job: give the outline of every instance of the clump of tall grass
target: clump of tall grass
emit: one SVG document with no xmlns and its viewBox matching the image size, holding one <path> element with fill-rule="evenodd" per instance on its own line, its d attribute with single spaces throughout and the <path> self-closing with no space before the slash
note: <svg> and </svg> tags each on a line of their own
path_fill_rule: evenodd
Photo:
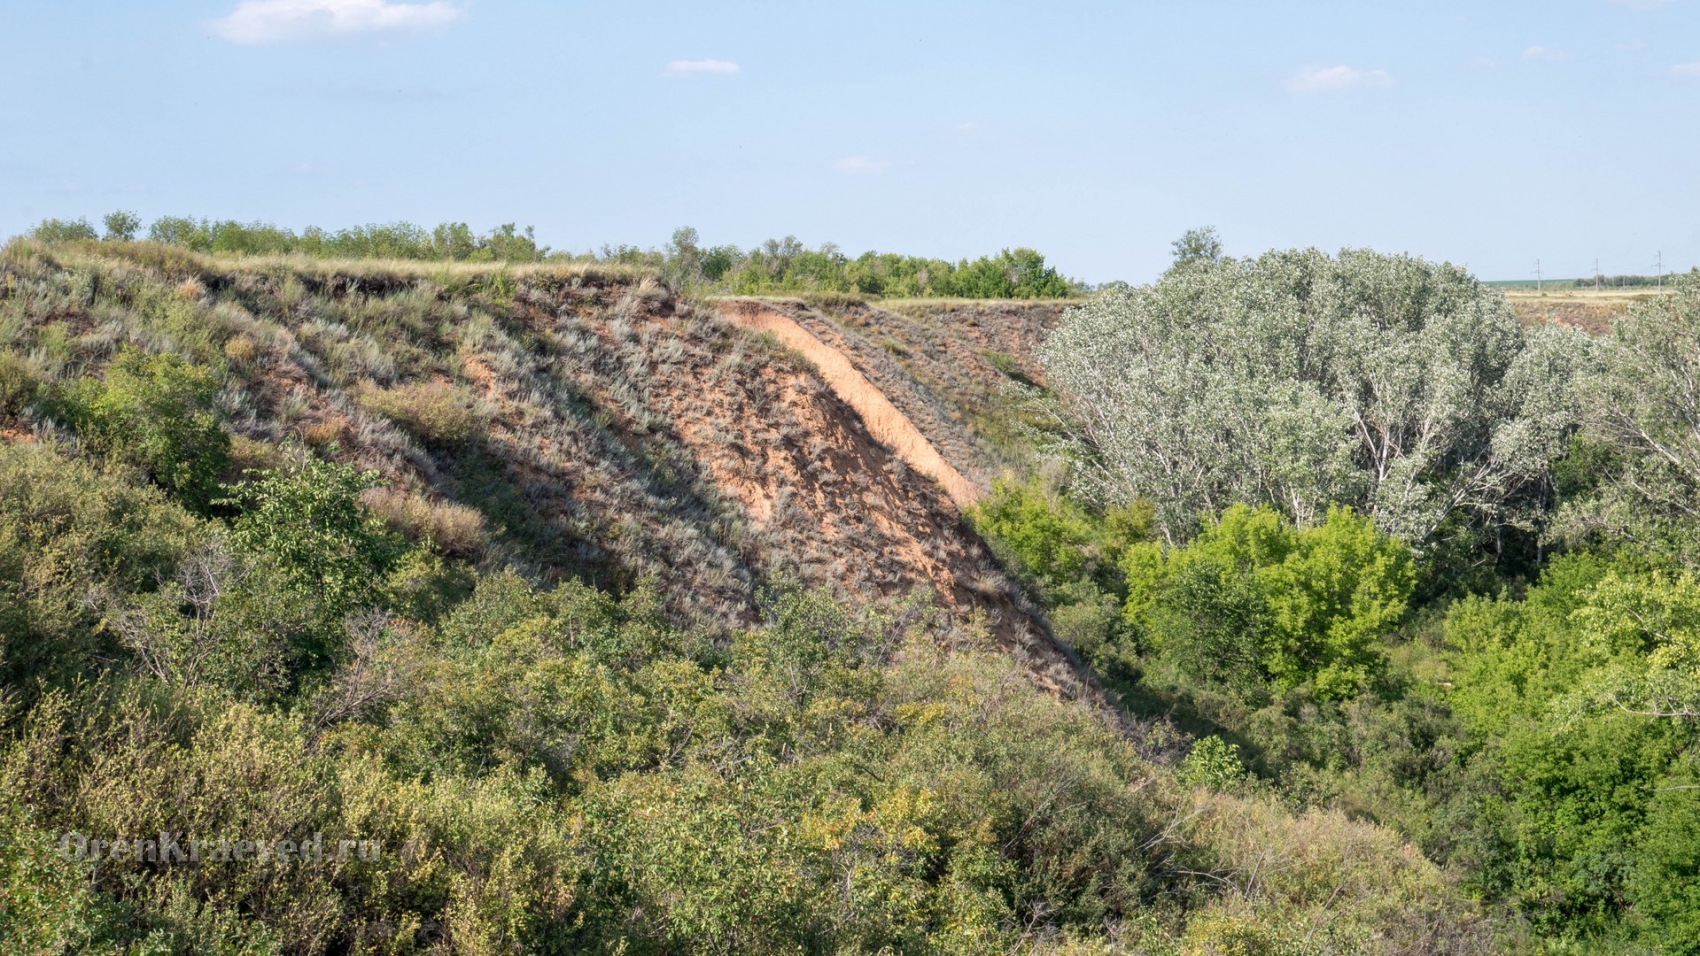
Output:
<svg viewBox="0 0 1700 956">
<path fill-rule="evenodd" d="M 456 446 L 471 440 L 483 426 L 485 419 L 480 403 L 464 389 L 447 382 L 435 380 L 429 382 L 405 384 L 389 388 L 360 384 L 353 393 L 356 401 L 365 411 L 390 419 L 422 441 L 439 446 Z"/>
</svg>

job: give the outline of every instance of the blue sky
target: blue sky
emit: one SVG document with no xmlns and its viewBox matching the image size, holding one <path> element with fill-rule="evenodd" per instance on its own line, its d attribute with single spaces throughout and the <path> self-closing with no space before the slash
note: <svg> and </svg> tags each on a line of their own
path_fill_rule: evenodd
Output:
<svg viewBox="0 0 1700 956">
<path fill-rule="evenodd" d="M 164 0 L 157 2 L 0 1 L 0 235 L 17 234 L 45 216 L 95 219 L 113 208 L 332 227 L 375 221 L 530 223 L 556 248 L 662 244 L 676 225 L 695 225 L 706 242 L 748 246 L 771 236 L 955 258 L 1026 244 L 1083 280 L 1150 280 L 1167 262 L 1168 242 L 1189 226 L 1215 224 L 1233 255 L 1275 247 L 1360 245 L 1467 263 L 1484 278 L 1531 278 L 1538 257 L 1549 275 L 1652 271 L 1655 253 L 1680 270 L 1700 262 L 1700 0 L 1390 4 L 1380 2 L 906 3 L 548 3 L 517 0 Z"/>
</svg>

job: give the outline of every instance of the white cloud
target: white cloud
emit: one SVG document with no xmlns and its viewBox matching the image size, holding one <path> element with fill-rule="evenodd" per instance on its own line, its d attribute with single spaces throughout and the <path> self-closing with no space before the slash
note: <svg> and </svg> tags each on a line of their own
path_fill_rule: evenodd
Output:
<svg viewBox="0 0 1700 956">
<path fill-rule="evenodd" d="M 1616 44 L 1613 49 L 1623 52 L 1642 52 L 1646 47 L 1645 41 L 1636 40 Z"/>
<path fill-rule="evenodd" d="M 884 172 L 893 166 L 892 161 L 875 159 L 865 156 L 853 156 L 840 159 L 833 164 L 833 168 L 839 172 L 848 175 L 877 174 Z"/>
<path fill-rule="evenodd" d="M 1670 71 L 1672 75 L 1680 77 L 1695 78 L 1700 78 L 1700 61 L 1673 66 Z"/>
<path fill-rule="evenodd" d="M 1670 0 L 1609 0 L 1614 5 L 1634 10 L 1644 11 L 1656 9 L 1666 5 Z"/>
<path fill-rule="evenodd" d="M 1574 58 L 1573 54 L 1563 49 L 1534 45 L 1526 48 L 1521 55 L 1523 59 L 1532 61 L 1555 62 L 1567 61 Z"/>
<path fill-rule="evenodd" d="M 1387 72 L 1380 70 L 1365 71 L 1346 66 L 1330 67 L 1305 67 L 1288 80 L 1286 87 L 1290 92 L 1308 94 L 1346 91 L 1355 89 L 1384 88 L 1393 85 L 1393 79 Z"/>
<path fill-rule="evenodd" d="M 971 121 L 966 121 L 955 124 L 952 128 L 954 132 L 965 134 L 974 132 L 979 129 L 979 123 Z"/>
<path fill-rule="evenodd" d="M 254 45 L 345 36 L 364 33 L 404 32 L 445 26 L 461 18 L 463 11 L 454 4 L 440 0 L 423 3 L 404 3 L 385 0 L 242 0 L 230 14 L 207 24 L 215 33 L 233 43 Z"/>
<path fill-rule="evenodd" d="M 709 58 L 698 60 L 682 60 L 669 62 L 662 73 L 665 77 L 681 77 L 695 75 L 730 75 L 739 73 L 741 68 L 737 63 Z"/>
</svg>

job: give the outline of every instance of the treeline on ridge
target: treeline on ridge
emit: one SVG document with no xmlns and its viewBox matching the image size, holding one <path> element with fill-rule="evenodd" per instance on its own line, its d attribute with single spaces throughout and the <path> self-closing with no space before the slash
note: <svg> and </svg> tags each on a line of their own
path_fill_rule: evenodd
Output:
<svg viewBox="0 0 1700 956">
<path fill-rule="evenodd" d="M 410 223 L 372 224 L 332 231 L 310 226 L 299 233 L 269 223 L 168 216 L 158 219 L 143 232 L 136 214 L 119 210 L 104 217 L 104 233 L 85 220 L 44 220 L 29 235 L 43 242 L 147 240 L 219 255 L 303 255 L 315 258 L 527 263 L 551 261 L 607 262 L 653 268 L 677 289 L 709 294 L 833 293 L 875 297 L 1066 298 L 1081 294 L 1084 286 L 1061 275 L 1040 253 L 1025 247 L 959 262 L 871 251 L 851 258 L 830 242 L 811 250 L 790 235 L 743 250 L 734 245 L 702 246 L 694 228 L 679 229 L 661 250 L 622 245 L 582 254 L 554 250 L 537 242 L 534 228 L 507 223 L 480 235 L 465 223 L 447 222 L 430 229 Z"/>
</svg>

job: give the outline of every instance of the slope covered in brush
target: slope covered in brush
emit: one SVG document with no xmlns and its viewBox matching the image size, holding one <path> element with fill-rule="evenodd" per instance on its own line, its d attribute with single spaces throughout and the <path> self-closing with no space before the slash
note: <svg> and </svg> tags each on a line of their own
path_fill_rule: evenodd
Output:
<svg viewBox="0 0 1700 956">
<path fill-rule="evenodd" d="M 1132 736 L 1074 695 L 1079 683 L 1004 592 L 988 554 L 941 494 L 881 447 L 803 361 L 678 300 L 647 276 L 602 268 L 352 264 L 202 258 L 158 245 L 10 244 L 0 256 L 0 433 L 0 937 L 25 949 L 258 953 L 672 951 L 986 952 L 1011 950 L 1477 952 L 1488 942 L 1478 915 L 1443 874 L 1384 830 L 1321 810 L 1297 818 L 1233 773 L 1175 775 L 1161 732 Z M 161 853 L 164 839 L 268 845 L 265 855 L 184 865 Z M 155 844 L 61 855 L 68 835 Z M 335 855 L 344 839 L 371 852 Z"/>
</svg>

